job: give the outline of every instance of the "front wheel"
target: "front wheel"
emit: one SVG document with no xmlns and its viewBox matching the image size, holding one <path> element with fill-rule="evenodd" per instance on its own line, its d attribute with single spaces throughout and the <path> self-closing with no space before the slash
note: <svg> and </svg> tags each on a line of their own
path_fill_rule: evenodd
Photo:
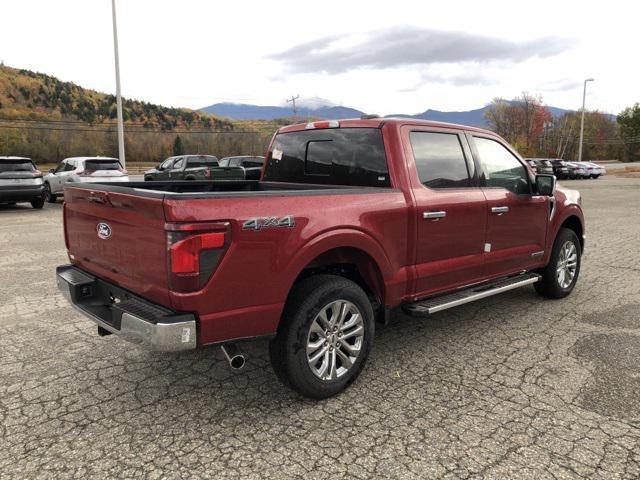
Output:
<svg viewBox="0 0 640 480">
<path fill-rule="evenodd" d="M 49 203 L 55 203 L 57 198 L 55 194 L 52 193 L 51 188 L 49 183 L 45 183 L 44 190 L 45 190 L 44 194 L 45 200 Z"/>
<path fill-rule="evenodd" d="M 277 335 L 270 343 L 270 354 L 272 366 L 282 382 L 302 395 L 310 398 L 321 399 L 332 396 L 344 390 L 355 380 L 364 366 L 374 338 L 374 316 L 371 303 L 363 290 L 355 283 L 342 277 L 330 275 L 318 275 L 302 280 L 292 293 L 287 303 Z"/>
<path fill-rule="evenodd" d="M 542 278 L 534 284 L 536 291 L 544 297 L 556 299 L 563 298 L 569 295 L 575 286 L 579 275 L 581 263 L 581 248 L 579 240 L 574 231 L 566 228 L 561 228 L 555 240 L 549 263 L 540 271 Z"/>
</svg>

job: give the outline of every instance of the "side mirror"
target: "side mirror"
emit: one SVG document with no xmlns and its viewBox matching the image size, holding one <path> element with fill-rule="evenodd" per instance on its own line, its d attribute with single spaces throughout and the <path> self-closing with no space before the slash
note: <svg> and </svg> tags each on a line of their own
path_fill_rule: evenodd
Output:
<svg viewBox="0 0 640 480">
<path fill-rule="evenodd" d="M 552 196 L 555 194 L 556 188 L 556 177 L 553 175 L 544 174 L 536 175 L 535 180 L 536 191 L 538 195 Z"/>
<path fill-rule="evenodd" d="M 55 169 L 51 168 L 48 172 L 52 174 L 55 173 Z"/>
</svg>

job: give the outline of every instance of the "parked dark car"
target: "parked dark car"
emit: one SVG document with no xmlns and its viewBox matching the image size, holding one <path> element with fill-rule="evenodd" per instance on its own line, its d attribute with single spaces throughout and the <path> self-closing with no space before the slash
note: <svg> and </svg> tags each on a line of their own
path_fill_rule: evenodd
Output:
<svg viewBox="0 0 640 480">
<path fill-rule="evenodd" d="M 20 202 L 29 202 L 33 208 L 40 209 L 44 206 L 44 196 L 43 175 L 35 166 L 31 159 L 22 157 L 0 157 L 0 203 L 7 203 L 12 204 Z"/>
<path fill-rule="evenodd" d="M 554 175 L 559 179 L 565 179 L 570 178 L 570 166 L 564 160 L 560 159 L 549 159 L 550 162 L 553 168 Z M 572 173 L 571 175 L 575 174 L 575 169 L 571 169 Z"/>
<path fill-rule="evenodd" d="M 259 180 L 261 175 L 265 160 L 263 156 L 235 156 L 231 157 L 226 157 L 220 160 L 220 165 L 225 167 L 229 166 L 242 167 L 245 171 L 245 179 L 250 180 Z"/>
<path fill-rule="evenodd" d="M 552 165 L 550 161 L 546 159 L 530 158 L 526 158 L 527 163 L 531 166 L 534 171 L 539 174 L 554 174 L 554 170 Z"/>
<path fill-rule="evenodd" d="M 220 167 L 218 158 L 212 155 L 182 155 L 168 158 L 155 168 L 145 171 L 144 176 L 145 181 L 189 180 L 244 180 L 244 169 L 237 167 Z"/>
</svg>

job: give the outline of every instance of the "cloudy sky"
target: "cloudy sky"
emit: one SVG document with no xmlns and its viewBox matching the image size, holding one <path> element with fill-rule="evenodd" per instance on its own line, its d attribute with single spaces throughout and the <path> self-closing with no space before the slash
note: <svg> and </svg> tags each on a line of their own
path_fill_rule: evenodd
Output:
<svg viewBox="0 0 640 480">
<path fill-rule="evenodd" d="M 593 77 L 597 80 L 588 86 L 587 107 L 613 113 L 640 100 L 640 67 L 637 63 L 638 9 L 631 1 L 586 2 L 539 1 L 529 3 L 478 1 L 435 2 L 419 1 L 341 1 L 306 2 L 298 1 L 118 0 L 118 11 L 123 95 L 170 106 L 197 108 L 223 101 L 279 106 L 287 96 L 298 94 L 307 99 L 320 98 L 375 114 L 418 113 L 426 109 L 461 110 L 479 108 L 497 96 L 511 98 L 525 91 L 541 95 L 546 104 L 566 108 L 580 108 L 583 78 Z M 105 92 L 115 91 L 110 0 L 3 0 L 0 33 L 0 59 L 7 65 L 35 70 Z"/>
</svg>

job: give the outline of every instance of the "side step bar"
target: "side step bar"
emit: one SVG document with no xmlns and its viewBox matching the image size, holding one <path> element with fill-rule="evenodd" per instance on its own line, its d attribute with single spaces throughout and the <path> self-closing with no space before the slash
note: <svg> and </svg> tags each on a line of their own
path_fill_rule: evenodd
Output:
<svg viewBox="0 0 640 480">
<path fill-rule="evenodd" d="M 535 283 L 542 277 L 534 273 L 525 273 L 514 276 L 505 278 L 491 283 L 479 285 L 441 296 L 430 298 L 403 306 L 403 310 L 409 315 L 422 317 L 450 308 L 478 300 L 510 290 Z"/>
</svg>

